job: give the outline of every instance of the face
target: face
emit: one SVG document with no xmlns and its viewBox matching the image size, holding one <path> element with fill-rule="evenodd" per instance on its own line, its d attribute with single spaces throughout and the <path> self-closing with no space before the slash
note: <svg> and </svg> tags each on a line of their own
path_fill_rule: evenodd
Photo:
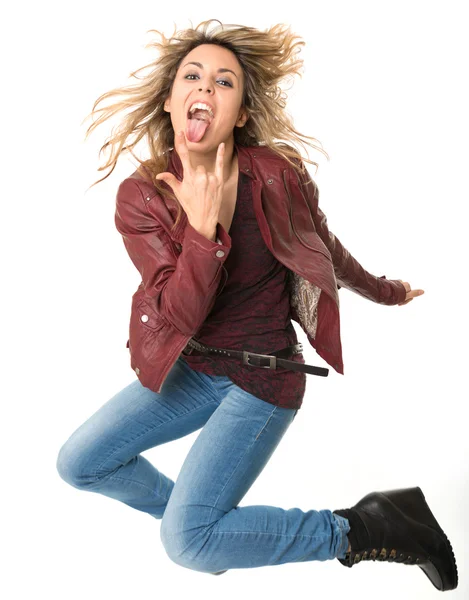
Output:
<svg viewBox="0 0 469 600">
<path fill-rule="evenodd" d="M 181 63 L 174 80 L 170 94 L 165 103 L 164 109 L 170 113 L 172 125 L 175 132 L 187 129 L 188 111 L 194 101 L 205 101 L 211 105 L 215 116 L 199 142 L 192 142 L 186 138 L 186 142 L 190 150 L 195 151 L 199 150 L 206 154 L 212 151 L 216 152 L 219 144 L 224 141 L 227 147 L 233 143 L 233 128 L 243 126 L 248 118 L 246 110 L 241 107 L 244 85 L 243 71 L 235 55 L 229 50 L 213 44 L 204 44 L 195 48 L 185 56 Z M 195 62 L 200 65 L 190 64 Z"/>
</svg>

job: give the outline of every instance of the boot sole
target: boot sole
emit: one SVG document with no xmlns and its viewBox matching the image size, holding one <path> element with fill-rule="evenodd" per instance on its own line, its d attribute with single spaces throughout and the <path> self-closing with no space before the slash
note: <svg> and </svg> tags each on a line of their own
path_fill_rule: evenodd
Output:
<svg viewBox="0 0 469 600">
<path fill-rule="evenodd" d="M 440 561 L 435 557 L 427 562 L 419 566 L 434 586 L 440 591 L 445 591 L 455 589 L 458 584 L 458 572 L 454 553 L 450 541 L 438 523 L 431 510 L 420 487 L 380 492 L 378 492 L 387 498 L 400 510 L 406 515 L 418 522 L 428 526 L 437 531 L 443 536 L 446 542 L 447 556 L 450 559 L 451 567 L 449 571 L 445 566 L 446 561 Z"/>
</svg>

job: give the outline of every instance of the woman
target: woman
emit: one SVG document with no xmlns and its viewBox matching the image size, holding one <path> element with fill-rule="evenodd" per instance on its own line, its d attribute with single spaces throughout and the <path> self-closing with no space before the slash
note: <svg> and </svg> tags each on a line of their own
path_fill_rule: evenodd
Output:
<svg viewBox="0 0 469 600">
<path fill-rule="evenodd" d="M 457 569 L 450 542 L 432 514 L 419 487 L 370 493 L 353 507 L 340 510 L 286 510 L 272 506 L 237 506 L 267 463 L 300 408 L 305 390 L 305 374 L 327 375 L 329 370 L 305 364 L 291 319 L 300 323 L 317 353 L 342 374 L 337 290 L 341 285 L 381 304 L 406 304 L 424 290 L 411 290 L 409 283 L 368 274 L 327 228 L 327 220 L 318 207 L 318 191 L 296 150 L 274 139 L 301 140 L 286 114 L 278 82 L 297 71 L 303 62 L 296 58 L 296 37 L 279 25 L 263 32 L 248 27 L 230 26 L 208 33 L 210 20 L 159 44 L 161 55 L 139 86 L 116 91 L 129 94 L 133 101 L 110 106 L 88 132 L 120 108 L 135 107 L 110 143 L 120 145 L 117 153 L 106 166 L 114 166 L 128 136 L 133 132 L 140 132 L 130 149 L 146 134 L 152 158 L 119 185 L 116 201 L 115 224 L 142 279 L 132 299 L 128 346 L 137 379 L 114 396 L 72 434 L 60 450 L 56 466 L 62 478 L 76 488 L 104 494 L 161 520 L 161 539 L 170 558 L 180 566 L 217 575 L 231 569 L 336 558 L 347 567 L 369 559 L 419 565 L 439 591 L 457 587 Z M 143 451 L 201 429 L 175 483 L 140 455 Z"/>
</svg>

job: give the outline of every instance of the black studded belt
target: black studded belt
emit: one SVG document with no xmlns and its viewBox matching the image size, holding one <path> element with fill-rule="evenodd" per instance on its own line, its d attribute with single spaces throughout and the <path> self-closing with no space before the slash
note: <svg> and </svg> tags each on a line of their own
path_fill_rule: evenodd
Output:
<svg viewBox="0 0 469 600">
<path fill-rule="evenodd" d="M 302 343 L 286 347 L 268 354 L 261 354 L 249 351 L 218 348 L 207 346 L 191 338 L 182 352 L 185 355 L 190 355 L 195 351 L 205 355 L 216 355 L 231 358 L 240 359 L 244 365 L 262 368 L 273 369 L 277 369 L 277 366 L 292 370 L 320 376 L 328 376 L 329 369 L 305 364 L 289 360 L 283 357 L 294 355 L 302 352 L 303 348 Z"/>
</svg>

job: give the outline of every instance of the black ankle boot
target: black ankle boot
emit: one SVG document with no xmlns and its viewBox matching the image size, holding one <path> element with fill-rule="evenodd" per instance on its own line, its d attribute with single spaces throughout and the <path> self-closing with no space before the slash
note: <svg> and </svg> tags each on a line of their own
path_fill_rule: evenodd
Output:
<svg viewBox="0 0 469 600">
<path fill-rule="evenodd" d="M 451 544 L 433 515 L 420 488 L 411 488 L 369 493 L 352 508 L 332 511 L 337 515 L 347 518 L 350 524 L 350 531 L 348 535 L 351 551 L 347 553 L 345 559 L 338 559 L 344 566 L 351 567 L 363 560 L 387 561 L 419 566 L 438 590 L 443 591 L 455 589 L 458 584 L 457 566 Z"/>
</svg>

